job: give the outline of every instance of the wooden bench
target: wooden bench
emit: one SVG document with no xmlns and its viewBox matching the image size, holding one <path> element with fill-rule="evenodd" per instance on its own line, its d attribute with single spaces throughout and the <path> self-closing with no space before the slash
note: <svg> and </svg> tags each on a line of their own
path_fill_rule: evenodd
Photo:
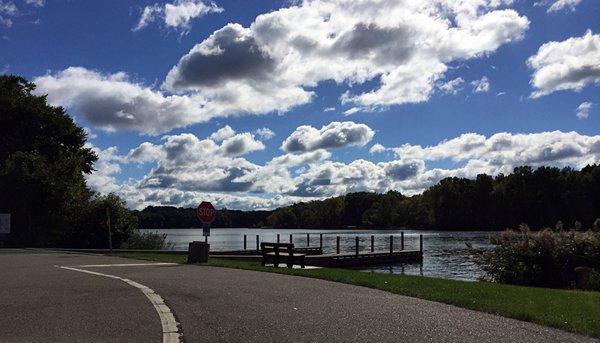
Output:
<svg viewBox="0 0 600 343">
<path fill-rule="evenodd" d="M 292 268 L 294 263 L 300 264 L 301 268 L 305 268 L 305 263 L 304 263 L 306 254 L 294 253 L 294 243 L 272 243 L 264 242 L 260 244 L 262 256 L 262 266 L 264 266 L 268 261 L 272 261 L 274 266 L 277 268 L 280 262 L 285 261 L 288 268 Z"/>
</svg>

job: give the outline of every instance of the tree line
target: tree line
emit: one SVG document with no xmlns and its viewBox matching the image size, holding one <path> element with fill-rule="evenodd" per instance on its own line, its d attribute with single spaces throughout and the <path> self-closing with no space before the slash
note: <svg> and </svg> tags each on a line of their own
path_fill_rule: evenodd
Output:
<svg viewBox="0 0 600 343">
<path fill-rule="evenodd" d="M 32 94 L 35 88 L 34 84 L 19 76 L 0 75 L 0 213 L 11 213 L 11 231 L 8 237 L 0 237 L 6 244 L 11 246 L 99 248 L 109 247 L 108 230 L 108 217 L 110 216 L 113 246 L 133 245 L 130 240 L 150 237 L 139 235 L 137 218 L 125 205 L 124 201 L 114 194 L 102 196 L 87 188 L 84 175 L 92 172 L 97 156 L 86 144 L 86 134 L 61 107 L 48 106 L 46 97 Z"/>
<path fill-rule="evenodd" d="M 324 200 L 300 203 L 278 209 L 267 218 L 268 225 L 279 227 L 304 228 L 336 228 L 354 226 L 364 228 L 393 228 L 402 227 L 418 229 L 455 230 L 497 230 L 517 227 L 523 222 L 534 228 L 553 227 L 558 224 L 570 228 L 591 227 L 596 219 L 600 217 L 600 165 L 589 165 L 580 170 L 570 168 L 540 167 L 536 169 L 529 166 L 516 167 L 510 175 L 499 174 L 495 177 L 482 174 L 473 179 L 453 177 L 444 179 L 421 194 L 408 197 L 392 190 L 384 194 L 364 193 L 353 193 Z"/>
<path fill-rule="evenodd" d="M 600 165 L 591 165 L 579 170 L 568 168 L 542 167 L 535 169 L 528 166 L 518 167 L 509 175 L 500 174 L 495 177 L 482 174 L 473 179 L 452 177 L 444 179 L 421 194 L 412 196 L 405 196 L 395 190 L 382 194 L 367 192 L 352 193 L 323 200 L 298 203 L 271 211 L 248 211 L 220 210 L 212 227 L 261 227 L 265 225 L 280 228 L 325 229 L 350 228 L 397 228 L 455 230 L 498 230 L 517 227 L 524 222 L 534 228 L 553 227 L 558 223 L 566 228 L 591 227 L 596 219 L 600 217 Z M 193 208 L 164 207 L 149 207 L 136 213 L 142 229 L 197 227 L 201 226 Z"/>
</svg>

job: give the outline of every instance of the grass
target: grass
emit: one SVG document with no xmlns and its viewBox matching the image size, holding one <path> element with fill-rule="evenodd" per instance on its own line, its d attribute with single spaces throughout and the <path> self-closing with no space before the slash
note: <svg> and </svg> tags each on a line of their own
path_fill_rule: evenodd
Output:
<svg viewBox="0 0 600 343">
<path fill-rule="evenodd" d="M 211 258 L 206 265 L 211 266 L 251 270 L 300 276 L 321 279 L 378 289 L 397 294 L 420 298 L 454 305 L 456 306 L 522 320 L 586 335 L 600 337 L 600 292 L 590 292 L 517 286 L 485 282 L 467 282 L 427 277 L 360 272 L 355 270 L 330 268 L 314 269 L 295 269 L 263 267 L 257 262 L 236 261 Z M 118 253 L 117 256 L 163 262 L 186 263 L 186 255 L 178 255 L 155 253 Z"/>
</svg>

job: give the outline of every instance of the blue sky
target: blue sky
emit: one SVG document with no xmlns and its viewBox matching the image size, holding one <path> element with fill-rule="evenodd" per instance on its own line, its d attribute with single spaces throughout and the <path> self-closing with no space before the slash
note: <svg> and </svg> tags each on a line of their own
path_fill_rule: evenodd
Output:
<svg viewBox="0 0 600 343">
<path fill-rule="evenodd" d="M 407 194 L 417 193 L 446 176 L 473 177 L 482 172 L 496 174 L 523 164 L 579 167 L 600 161 L 600 18 L 600 7 L 595 0 L 429 0 L 421 2 L 372 0 L 358 1 L 214 1 L 188 0 L 152 1 L 0 0 L 0 71 L 22 75 L 38 84 L 38 94 L 47 94 L 52 104 L 64 106 L 80 125 L 90 130 L 90 144 L 101 157 L 87 183 L 101 193 L 115 192 L 126 198 L 131 208 L 155 204 L 189 206 L 206 199 L 230 208 L 271 208 L 289 203 L 363 190 L 384 192 L 393 188 Z M 210 135 L 225 127 L 219 138 Z"/>
</svg>

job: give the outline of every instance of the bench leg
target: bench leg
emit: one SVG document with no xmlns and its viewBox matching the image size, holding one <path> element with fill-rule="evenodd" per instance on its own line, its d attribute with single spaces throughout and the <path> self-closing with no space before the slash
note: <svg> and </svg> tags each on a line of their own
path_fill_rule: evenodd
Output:
<svg viewBox="0 0 600 343">
<path fill-rule="evenodd" d="M 288 259 L 287 266 L 289 268 L 293 268 L 293 260 Z"/>
<path fill-rule="evenodd" d="M 301 260 L 301 268 L 305 268 L 305 264 L 304 259 L 303 257 Z"/>
<path fill-rule="evenodd" d="M 279 260 L 276 256 L 273 260 L 274 267 L 278 267 L 279 265 Z"/>
</svg>

